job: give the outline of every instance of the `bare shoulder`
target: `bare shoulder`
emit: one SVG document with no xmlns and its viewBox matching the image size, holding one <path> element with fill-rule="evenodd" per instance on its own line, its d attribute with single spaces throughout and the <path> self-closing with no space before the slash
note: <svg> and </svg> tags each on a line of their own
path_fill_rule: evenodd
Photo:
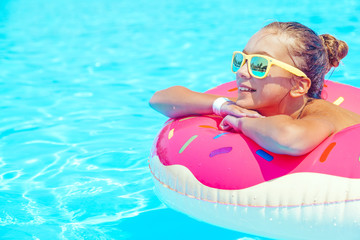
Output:
<svg viewBox="0 0 360 240">
<path fill-rule="evenodd" d="M 306 107 L 302 116 L 301 119 L 305 119 L 314 118 L 326 122 L 331 123 L 335 128 L 335 133 L 347 127 L 358 124 L 360 123 L 360 115 L 348 110 L 341 107 L 325 100 L 319 99 L 312 99 Z"/>
</svg>

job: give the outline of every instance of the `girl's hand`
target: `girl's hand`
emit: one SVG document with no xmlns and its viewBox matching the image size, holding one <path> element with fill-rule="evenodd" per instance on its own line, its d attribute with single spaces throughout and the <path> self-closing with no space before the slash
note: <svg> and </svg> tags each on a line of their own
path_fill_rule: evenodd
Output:
<svg viewBox="0 0 360 240">
<path fill-rule="evenodd" d="M 227 115 L 222 121 L 219 126 L 221 130 L 227 131 L 233 129 L 238 132 L 241 132 L 241 126 L 240 122 L 241 118 L 232 116 L 233 115 Z"/>
<path fill-rule="evenodd" d="M 233 102 L 227 102 L 223 104 L 220 109 L 221 116 L 225 116 L 230 115 L 236 117 L 240 117 L 238 118 L 244 117 L 257 118 L 262 117 L 264 117 L 257 112 L 258 111 L 250 110 L 246 109 L 241 107 L 237 105 Z"/>
<path fill-rule="evenodd" d="M 227 115 L 225 117 L 222 121 L 219 126 L 220 128 L 221 129 L 226 131 L 227 130 L 233 129 L 238 132 L 242 132 L 241 128 L 242 118 L 246 117 L 249 118 L 265 118 L 257 112 L 252 110 L 248 110 L 240 107 L 234 104 L 230 104 L 226 103 L 221 107 L 221 113 L 226 112 Z"/>
</svg>

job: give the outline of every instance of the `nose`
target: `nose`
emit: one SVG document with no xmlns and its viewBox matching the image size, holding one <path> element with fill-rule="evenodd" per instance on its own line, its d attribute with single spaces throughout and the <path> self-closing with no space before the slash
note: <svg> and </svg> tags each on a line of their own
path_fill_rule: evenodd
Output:
<svg viewBox="0 0 360 240">
<path fill-rule="evenodd" d="M 236 77 L 237 79 L 241 78 L 242 79 L 250 79 L 251 77 L 250 72 L 249 74 L 247 63 L 248 65 L 248 61 L 246 60 L 245 64 L 242 65 L 236 73 Z"/>
</svg>

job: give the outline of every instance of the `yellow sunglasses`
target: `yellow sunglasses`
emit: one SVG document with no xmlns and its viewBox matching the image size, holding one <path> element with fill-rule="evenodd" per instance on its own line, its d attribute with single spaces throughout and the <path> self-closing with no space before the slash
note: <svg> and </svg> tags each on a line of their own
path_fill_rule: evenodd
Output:
<svg viewBox="0 0 360 240">
<path fill-rule="evenodd" d="M 232 72 L 235 73 L 245 64 L 246 60 L 248 61 L 248 70 L 251 75 L 252 76 L 259 79 L 263 79 L 267 76 L 272 65 L 276 65 L 289 72 L 297 76 L 307 78 L 306 74 L 297 68 L 292 66 L 288 64 L 267 56 L 265 55 L 256 54 L 248 55 L 240 51 L 234 51 L 232 59 Z"/>
</svg>

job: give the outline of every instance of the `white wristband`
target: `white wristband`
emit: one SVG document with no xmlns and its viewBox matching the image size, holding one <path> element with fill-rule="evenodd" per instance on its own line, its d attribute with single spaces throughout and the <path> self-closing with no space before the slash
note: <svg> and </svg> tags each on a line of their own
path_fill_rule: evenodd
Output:
<svg viewBox="0 0 360 240">
<path fill-rule="evenodd" d="M 221 116 L 220 111 L 222 105 L 226 102 L 230 102 L 232 101 L 227 98 L 223 97 L 220 97 L 218 98 L 214 101 L 212 106 L 213 112 L 217 115 Z"/>
</svg>

